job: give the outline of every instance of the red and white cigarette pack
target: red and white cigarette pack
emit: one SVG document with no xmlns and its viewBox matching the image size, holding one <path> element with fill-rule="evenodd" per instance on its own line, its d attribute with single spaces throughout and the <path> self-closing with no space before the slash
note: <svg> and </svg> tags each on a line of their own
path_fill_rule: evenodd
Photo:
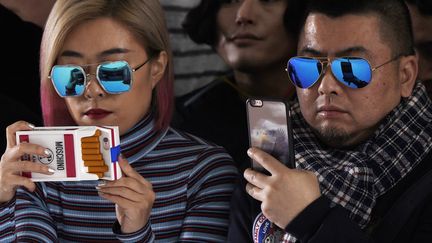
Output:
<svg viewBox="0 0 432 243">
<path fill-rule="evenodd" d="M 48 175 L 37 173 L 29 173 L 23 172 L 22 175 L 30 178 L 34 181 L 68 181 L 97 180 L 101 179 L 108 180 L 115 180 L 121 178 L 121 171 L 118 162 L 118 157 L 120 153 L 120 140 L 118 126 L 69 126 L 65 127 L 38 127 L 29 131 L 17 131 L 16 136 L 17 144 L 25 142 L 39 145 L 48 149 L 49 155 L 45 157 L 34 155 L 29 155 L 23 156 L 22 160 L 28 160 L 46 165 L 55 171 L 53 175 Z"/>
</svg>

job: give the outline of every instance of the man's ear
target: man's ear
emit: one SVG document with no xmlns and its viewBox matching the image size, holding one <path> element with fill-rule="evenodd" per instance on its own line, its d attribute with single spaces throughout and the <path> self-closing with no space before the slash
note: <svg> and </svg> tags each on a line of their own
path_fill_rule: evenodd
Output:
<svg viewBox="0 0 432 243">
<path fill-rule="evenodd" d="M 167 51 L 161 51 L 158 56 L 154 57 L 151 61 L 151 73 L 150 73 L 152 84 L 152 88 L 154 88 L 164 75 L 167 66 L 168 60 L 168 56 L 166 52 Z"/>
<path fill-rule="evenodd" d="M 417 78 L 418 68 L 418 59 L 417 55 L 410 55 L 408 56 L 402 56 L 399 63 L 399 76 L 401 88 L 401 96 L 406 98 L 407 97 L 411 96 L 413 88 L 415 84 Z"/>
</svg>

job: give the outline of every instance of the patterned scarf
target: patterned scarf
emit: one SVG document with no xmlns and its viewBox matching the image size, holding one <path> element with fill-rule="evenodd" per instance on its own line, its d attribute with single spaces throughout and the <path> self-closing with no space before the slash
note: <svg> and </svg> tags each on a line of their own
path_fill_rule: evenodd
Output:
<svg viewBox="0 0 432 243">
<path fill-rule="evenodd" d="M 337 204 L 341 205 L 350 212 L 350 218 L 363 228 L 367 225 L 371 217 L 371 213 L 378 197 L 390 190 L 396 184 L 409 172 L 422 161 L 432 148 L 432 104 L 428 97 L 423 85 L 417 83 L 411 96 L 403 101 L 387 115 L 373 135 L 367 140 L 354 148 L 345 150 L 341 149 L 329 149 L 322 146 L 301 115 L 298 103 L 292 104 L 295 154 L 297 167 L 314 172 L 319 179 L 321 192 Z"/>
</svg>

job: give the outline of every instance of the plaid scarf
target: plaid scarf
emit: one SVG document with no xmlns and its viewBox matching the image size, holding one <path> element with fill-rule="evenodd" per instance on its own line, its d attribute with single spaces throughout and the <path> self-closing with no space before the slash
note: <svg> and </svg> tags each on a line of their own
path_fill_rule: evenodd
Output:
<svg viewBox="0 0 432 243">
<path fill-rule="evenodd" d="M 370 138 L 354 148 L 345 150 L 341 149 L 330 149 L 322 146 L 302 116 L 298 102 L 293 103 L 291 109 L 293 119 L 292 123 L 294 132 L 294 143 L 297 168 L 313 171 L 317 176 L 320 183 L 321 192 L 335 203 L 341 205 L 350 212 L 350 218 L 363 228 L 367 225 L 371 217 L 371 213 L 377 198 L 387 192 L 418 164 L 420 163 L 432 148 L 432 105 L 422 84 L 417 83 L 411 96 L 405 99 L 383 119 L 377 130 Z"/>
</svg>

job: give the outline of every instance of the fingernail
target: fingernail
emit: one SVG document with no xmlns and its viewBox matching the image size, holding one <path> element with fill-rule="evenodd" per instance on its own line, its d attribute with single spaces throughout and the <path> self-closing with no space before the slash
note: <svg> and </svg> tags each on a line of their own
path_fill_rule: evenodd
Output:
<svg viewBox="0 0 432 243">
<path fill-rule="evenodd" d="M 121 153 L 120 152 L 119 157 L 122 159 L 126 159 L 126 157 Z"/>
<path fill-rule="evenodd" d="M 44 154 L 47 156 L 51 155 L 50 154 L 50 150 L 48 149 L 44 149 Z"/>
<path fill-rule="evenodd" d="M 32 129 L 36 128 L 34 127 L 36 126 L 31 123 L 27 123 L 28 126 Z"/>
<path fill-rule="evenodd" d="M 104 180 L 100 181 L 99 182 L 96 188 L 101 187 L 106 185 L 106 181 L 102 181 Z"/>
<path fill-rule="evenodd" d="M 249 168 L 245 169 L 243 173 L 244 177 L 247 176 L 248 172 L 249 174 Z"/>
<path fill-rule="evenodd" d="M 55 172 L 55 170 L 51 168 L 48 168 L 48 172 L 53 173 Z"/>
<path fill-rule="evenodd" d="M 248 156 L 252 156 L 253 152 L 252 154 L 252 150 L 250 147 L 247 151 Z"/>
</svg>

